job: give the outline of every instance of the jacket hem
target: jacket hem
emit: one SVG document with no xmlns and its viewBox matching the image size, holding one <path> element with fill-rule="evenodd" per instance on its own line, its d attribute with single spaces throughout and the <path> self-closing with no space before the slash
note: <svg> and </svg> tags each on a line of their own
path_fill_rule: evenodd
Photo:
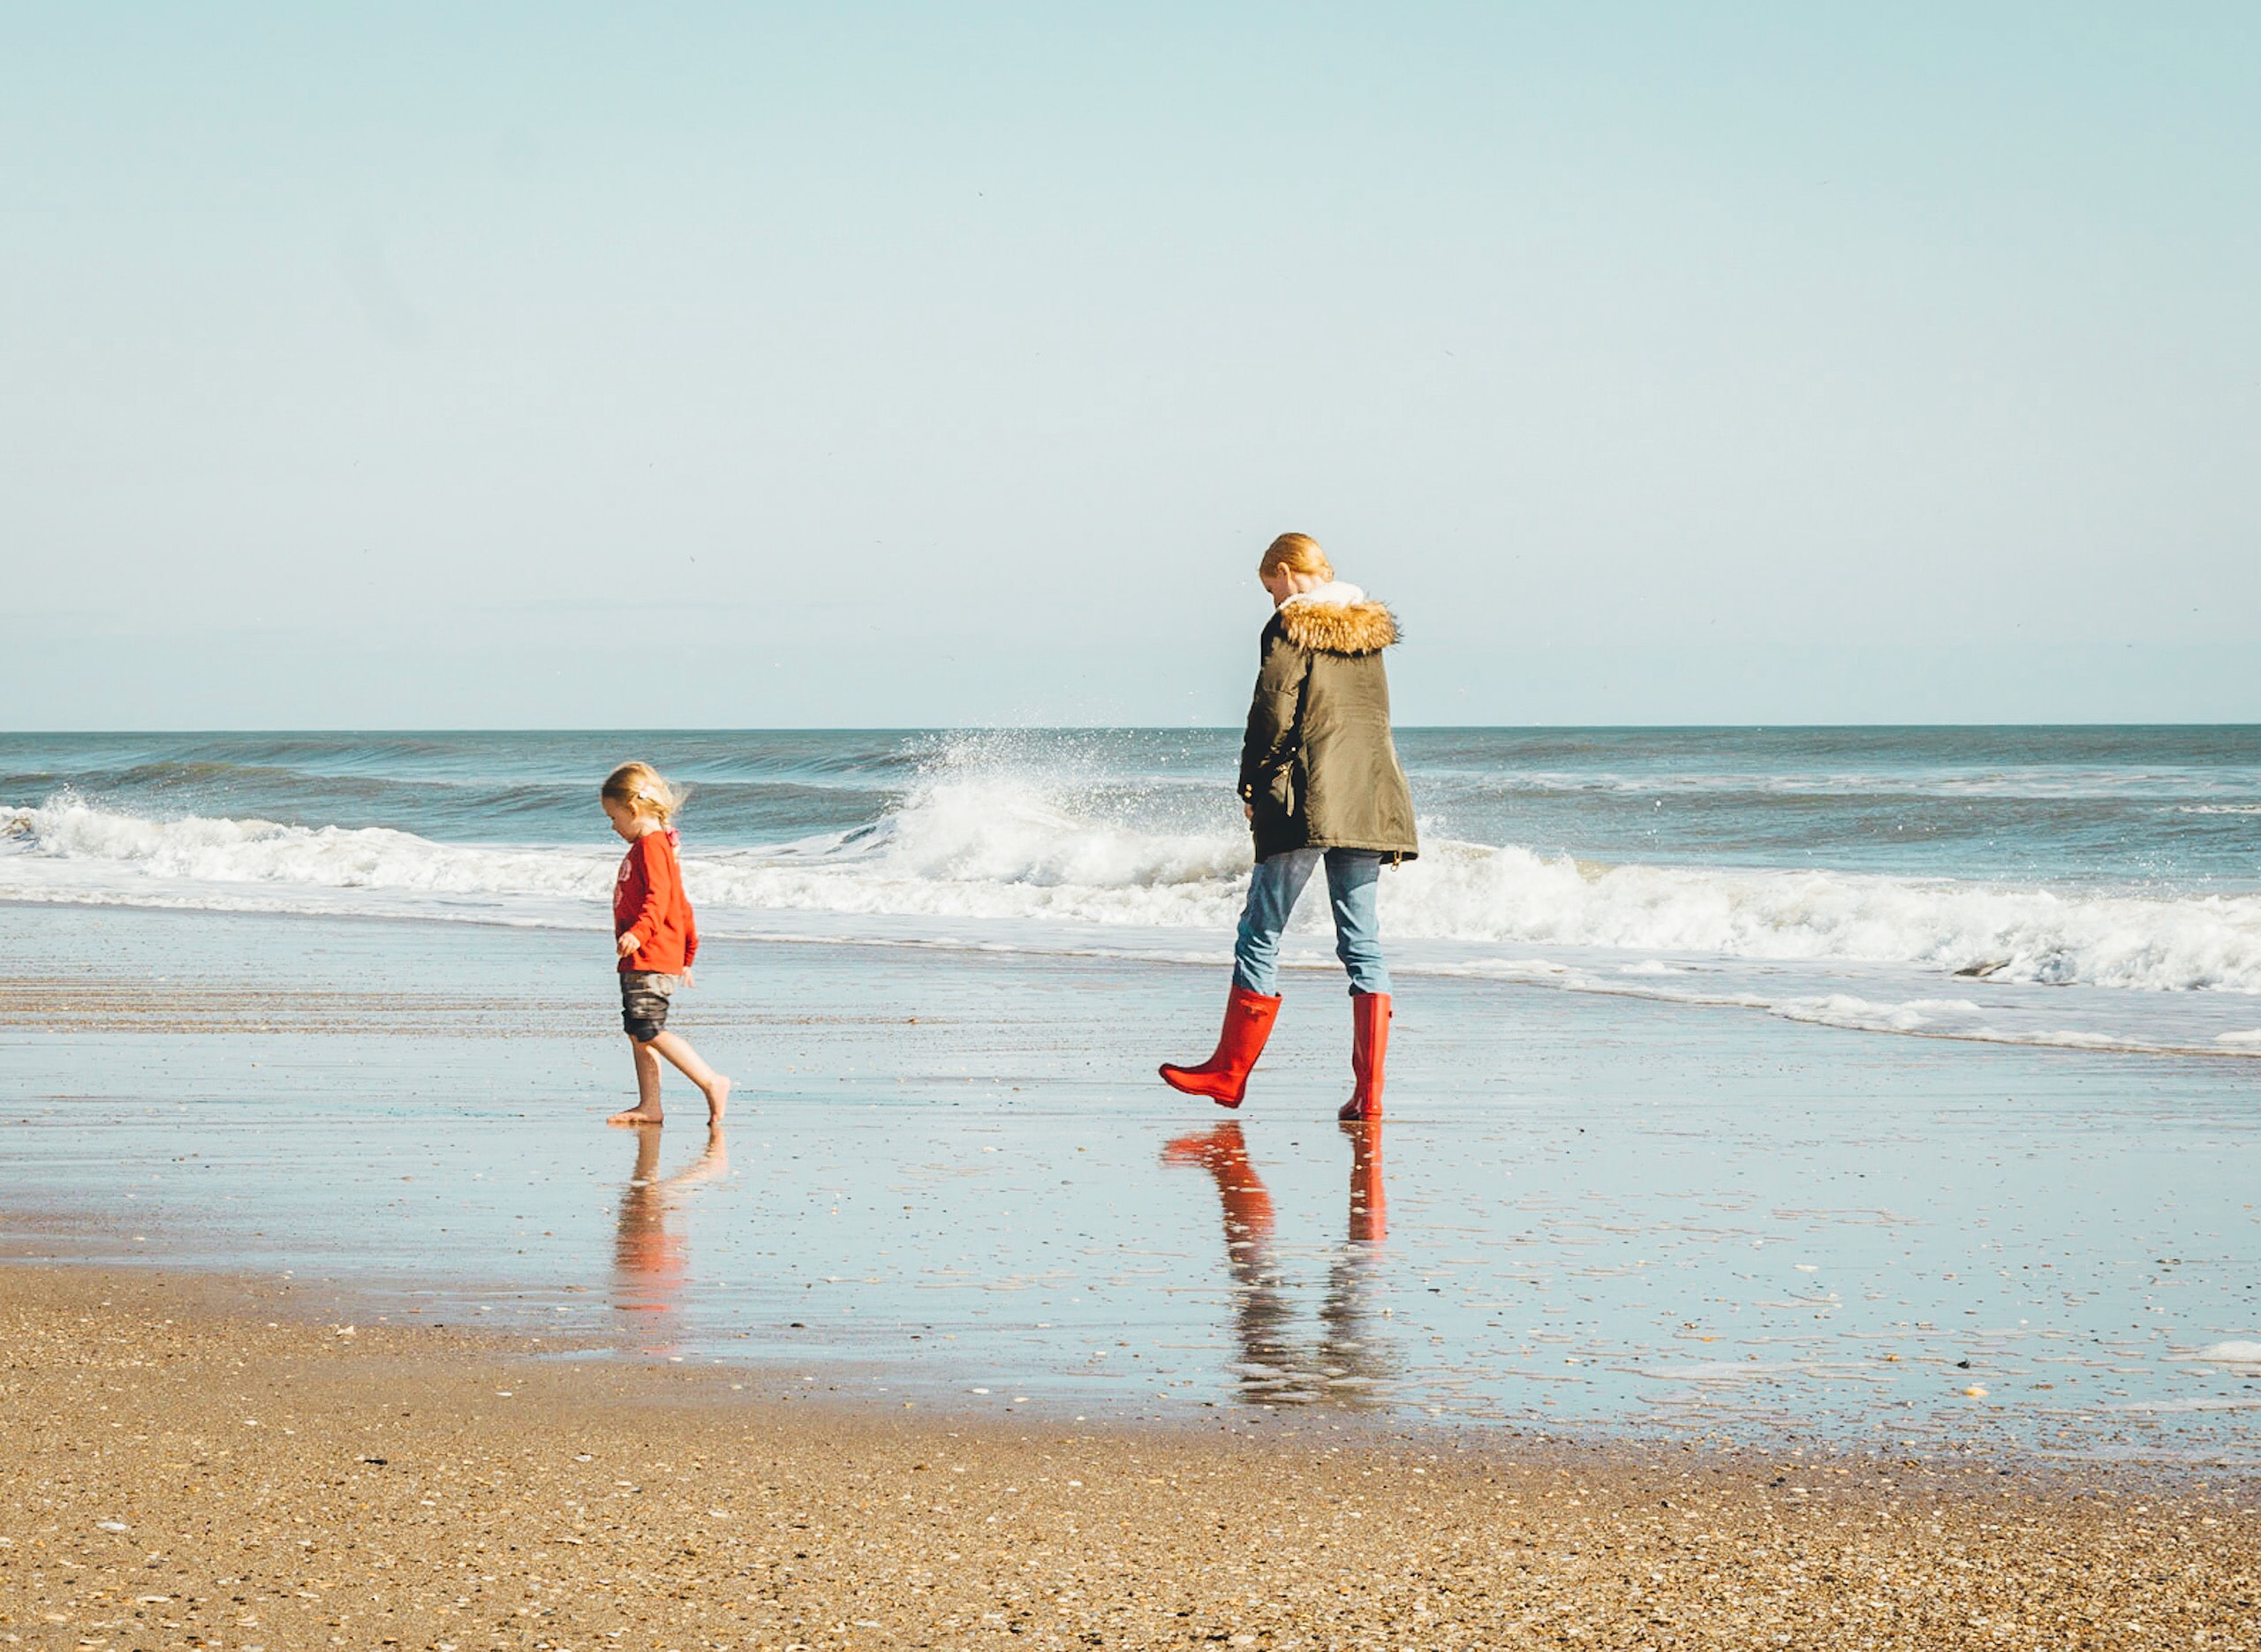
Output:
<svg viewBox="0 0 2261 1652">
<path fill-rule="evenodd" d="M 1418 849 L 1394 843 L 1378 843 L 1371 841 L 1307 838 L 1301 841 L 1274 849 L 1271 855 L 1259 856 L 1259 860 L 1271 858 L 1273 855 L 1289 853 L 1306 849 L 1324 850 L 1339 849 L 1369 852 L 1409 862 L 1418 858 Z"/>
</svg>

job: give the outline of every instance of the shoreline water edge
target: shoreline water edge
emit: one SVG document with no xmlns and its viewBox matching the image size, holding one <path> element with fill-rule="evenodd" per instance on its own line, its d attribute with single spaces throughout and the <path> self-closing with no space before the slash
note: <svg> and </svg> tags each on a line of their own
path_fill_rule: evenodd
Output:
<svg viewBox="0 0 2261 1652">
<path fill-rule="evenodd" d="M 1333 1121 L 1346 1080 L 1340 995 L 1296 990 L 1247 1105 L 1235 1115 L 1160 1090 L 1138 1060 L 1212 992 L 1211 969 L 997 953 L 712 942 L 682 1016 L 741 1080 L 730 1130 L 710 1138 L 695 1096 L 677 1090 L 663 1135 L 594 1127 L 624 1096 L 610 1002 L 584 935 L 464 926 L 436 953 L 427 925 L 306 917 L 0 905 L 0 930 L 37 970 L 0 978 L 0 1202 L 11 1238 L 64 1256 L 244 1266 L 357 1288 L 380 1319 L 506 1326 L 636 1359 L 741 1362 L 976 1411 L 1116 1419 L 1308 1405 L 1452 1428 L 1531 1424 L 1562 1435 L 1804 1439 L 1872 1449 L 1975 1441 L 2023 1461 L 2106 1458 L 2241 1466 L 2261 1403 L 2260 1223 L 2249 1174 L 2256 1124 L 2242 1064 L 1894 1039 L 1632 999 L 1528 992 L 1441 980 L 1408 1004 L 1391 1116 L 1371 1132 Z"/>
</svg>

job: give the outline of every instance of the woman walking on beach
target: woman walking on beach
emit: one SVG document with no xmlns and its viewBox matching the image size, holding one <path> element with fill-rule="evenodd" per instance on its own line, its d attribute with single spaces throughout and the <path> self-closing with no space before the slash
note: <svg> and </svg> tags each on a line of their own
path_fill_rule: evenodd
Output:
<svg viewBox="0 0 2261 1652">
<path fill-rule="evenodd" d="M 614 770 L 602 785 L 600 801 L 614 831 L 630 845 L 616 879 L 614 911 L 624 1028 L 631 1042 L 639 1100 L 636 1108 L 609 1116 L 609 1124 L 655 1126 L 662 1121 L 660 1059 L 663 1057 L 698 1086 L 707 1102 L 709 1124 L 721 1125 L 732 1081 L 708 1067 L 685 1038 L 664 1030 L 671 997 L 679 985 L 689 986 L 699 945 L 694 917 L 683 886 L 677 853 L 678 835 L 669 824 L 677 805 L 676 795 L 654 769 L 633 761 Z"/>
<path fill-rule="evenodd" d="M 1233 976 L 1220 1041 L 1213 1056 L 1198 1067 L 1161 1066 L 1161 1078 L 1178 1090 L 1236 1108 L 1279 1013 L 1276 962 L 1279 938 L 1314 869 L 1325 864 L 1339 956 L 1350 977 L 1354 1091 L 1337 1116 L 1346 1120 L 1380 1117 L 1391 1005 L 1390 982 L 1380 946 L 1375 896 L 1380 867 L 1416 857 L 1418 848 L 1410 796 L 1392 742 L 1383 651 L 1398 640 L 1394 615 L 1357 587 L 1337 581 L 1325 552 L 1307 535 L 1289 532 L 1274 540 L 1259 562 L 1259 577 L 1275 606 L 1259 642 L 1260 663 L 1243 749 L 1238 787 L 1253 834 L 1256 863 L 1236 943 Z"/>
</svg>

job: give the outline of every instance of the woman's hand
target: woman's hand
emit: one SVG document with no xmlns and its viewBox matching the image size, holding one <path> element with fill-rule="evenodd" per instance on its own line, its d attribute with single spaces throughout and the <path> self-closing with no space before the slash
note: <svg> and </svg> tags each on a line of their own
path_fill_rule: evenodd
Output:
<svg viewBox="0 0 2261 1652">
<path fill-rule="evenodd" d="M 1252 822 L 1253 817 L 1253 809 L 1252 803 L 1244 802 L 1244 818 Z"/>
<path fill-rule="evenodd" d="M 623 959 L 627 959 L 641 948 L 631 932 L 618 937 L 616 942 L 616 955 Z"/>
</svg>

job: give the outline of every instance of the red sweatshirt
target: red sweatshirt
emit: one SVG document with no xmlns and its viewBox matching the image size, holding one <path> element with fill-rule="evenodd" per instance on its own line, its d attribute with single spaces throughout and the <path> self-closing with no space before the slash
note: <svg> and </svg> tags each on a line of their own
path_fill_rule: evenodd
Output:
<svg viewBox="0 0 2261 1652">
<path fill-rule="evenodd" d="M 676 849 L 680 838 L 673 829 L 664 829 L 646 834 L 631 842 L 622 862 L 616 886 L 614 906 L 616 937 L 634 934 L 639 947 L 619 962 L 619 970 L 679 975 L 692 969 L 699 946 L 693 913 L 683 886 Z"/>
</svg>

